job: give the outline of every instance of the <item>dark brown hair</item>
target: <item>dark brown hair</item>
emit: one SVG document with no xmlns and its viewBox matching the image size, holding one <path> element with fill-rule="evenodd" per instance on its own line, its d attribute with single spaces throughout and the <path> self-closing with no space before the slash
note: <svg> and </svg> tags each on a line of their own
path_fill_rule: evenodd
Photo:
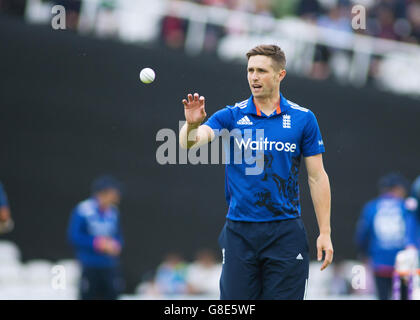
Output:
<svg viewBox="0 0 420 320">
<path fill-rule="evenodd" d="M 276 45 L 260 45 L 255 47 L 248 51 L 246 55 L 248 59 L 249 60 L 251 56 L 262 55 L 270 57 L 271 57 L 274 63 L 274 67 L 280 69 L 284 69 L 286 64 L 286 59 L 285 54 L 281 48 Z"/>
</svg>

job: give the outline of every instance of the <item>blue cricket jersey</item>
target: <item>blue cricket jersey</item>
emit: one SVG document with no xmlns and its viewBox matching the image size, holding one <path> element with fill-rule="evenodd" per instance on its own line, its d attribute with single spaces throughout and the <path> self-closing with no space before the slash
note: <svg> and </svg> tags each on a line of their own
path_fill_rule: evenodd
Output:
<svg viewBox="0 0 420 320">
<path fill-rule="evenodd" d="M 75 247 L 77 256 L 79 260 L 84 267 L 113 267 L 117 265 L 119 260 L 118 257 L 111 256 L 101 252 L 96 251 L 94 247 L 94 238 L 102 236 L 110 237 L 119 242 L 122 247 L 123 239 L 119 219 L 119 210 L 115 207 L 110 207 L 105 212 L 100 211 L 97 200 L 93 197 L 79 203 L 72 212 L 68 232 L 68 237 L 71 244 Z"/>
<path fill-rule="evenodd" d="M 244 221 L 261 222 L 297 218 L 301 213 L 299 198 L 298 176 L 301 158 L 315 155 L 325 151 L 324 145 L 315 115 L 308 109 L 302 107 L 286 99 L 280 94 L 281 98 L 278 106 L 271 115 L 266 115 L 256 106 L 252 94 L 249 99 L 233 105 L 229 105 L 213 114 L 204 124 L 212 128 L 216 136 L 222 135 L 226 154 L 225 194 L 229 208 L 226 218 L 237 221 Z M 230 132 L 226 135 L 223 134 L 223 130 Z"/>
<path fill-rule="evenodd" d="M 359 249 L 371 258 L 374 269 L 379 269 L 382 267 L 394 267 L 396 255 L 398 251 L 402 250 L 409 244 L 416 245 L 416 224 L 414 215 L 406 208 L 405 200 L 388 194 L 384 194 L 366 204 L 363 209 L 357 225 L 355 239 Z"/>
<path fill-rule="evenodd" d="M 8 204 L 8 201 L 6 193 L 1 182 L 0 183 L 0 207 L 4 207 L 6 206 L 7 208 Z"/>
</svg>

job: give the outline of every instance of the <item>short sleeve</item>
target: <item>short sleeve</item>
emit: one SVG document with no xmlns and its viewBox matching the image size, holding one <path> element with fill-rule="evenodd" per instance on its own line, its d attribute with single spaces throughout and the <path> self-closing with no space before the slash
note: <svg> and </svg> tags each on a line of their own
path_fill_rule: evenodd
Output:
<svg viewBox="0 0 420 320">
<path fill-rule="evenodd" d="M 2 184 L 0 182 L 0 207 L 7 206 L 8 206 L 8 201 L 7 196 L 5 192 Z"/>
<path fill-rule="evenodd" d="M 229 130 L 231 125 L 232 119 L 232 111 L 227 107 L 224 108 L 219 110 L 212 115 L 212 116 L 203 124 L 208 126 L 214 130 L 216 136 L 219 135 L 219 131 L 225 129 Z"/>
<path fill-rule="evenodd" d="M 312 156 L 318 154 L 325 152 L 324 144 L 318 124 L 317 120 L 312 111 L 308 111 L 308 120 L 304 128 L 303 137 L 301 148 L 304 157 Z"/>
</svg>

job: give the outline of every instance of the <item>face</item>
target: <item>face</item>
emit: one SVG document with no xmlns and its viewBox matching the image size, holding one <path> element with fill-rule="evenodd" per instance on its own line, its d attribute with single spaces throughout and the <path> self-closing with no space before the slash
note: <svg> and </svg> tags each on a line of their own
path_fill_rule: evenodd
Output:
<svg viewBox="0 0 420 320">
<path fill-rule="evenodd" d="M 101 206 L 106 208 L 112 205 L 118 205 L 120 201 L 120 195 L 118 191 L 113 189 L 107 189 L 97 193 L 97 197 L 99 202 Z"/>
<path fill-rule="evenodd" d="M 405 198 L 407 195 L 406 189 L 402 186 L 396 186 L 394 189 L 394 193 L 398 196 L 402 198 Z"/>
<path fill-rule="evenodd" d="M 285 76 L 287 72 L 283 69 L 276 70 L 273 65 L 273 61 L 271 57 L 260 55 L 255 56 L 251 56 L 248 61 L 248 81 L 252 94 L 257 98 L 269 98 L 275 95 L 279 91 L 280 83 Z"/>
</svg>

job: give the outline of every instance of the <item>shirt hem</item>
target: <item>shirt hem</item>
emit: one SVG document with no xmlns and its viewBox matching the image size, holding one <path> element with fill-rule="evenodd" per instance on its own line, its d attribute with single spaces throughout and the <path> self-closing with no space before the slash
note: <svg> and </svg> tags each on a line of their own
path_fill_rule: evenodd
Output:
<svg viewBox="0 0 420 320">
<path fill-rule="evenodd" d="M 301 218 L 300 214 L 299 216 L 294 217 L 278 218 L 278 217 L 267 219 L 256 219 L 242 218 L 238 218 L 226 216 L 226 219 L 239 222 L 271 222 L 287 220 L 291 220 Z"/>
<path fill-rule="evenodd" d="M 315 155 L 325 153 L 325 149 L 324 151 L 320 151 L 312 152 L 305 154 L 302 155 L 305 157 L 313 156 Z"/>
</svg>

